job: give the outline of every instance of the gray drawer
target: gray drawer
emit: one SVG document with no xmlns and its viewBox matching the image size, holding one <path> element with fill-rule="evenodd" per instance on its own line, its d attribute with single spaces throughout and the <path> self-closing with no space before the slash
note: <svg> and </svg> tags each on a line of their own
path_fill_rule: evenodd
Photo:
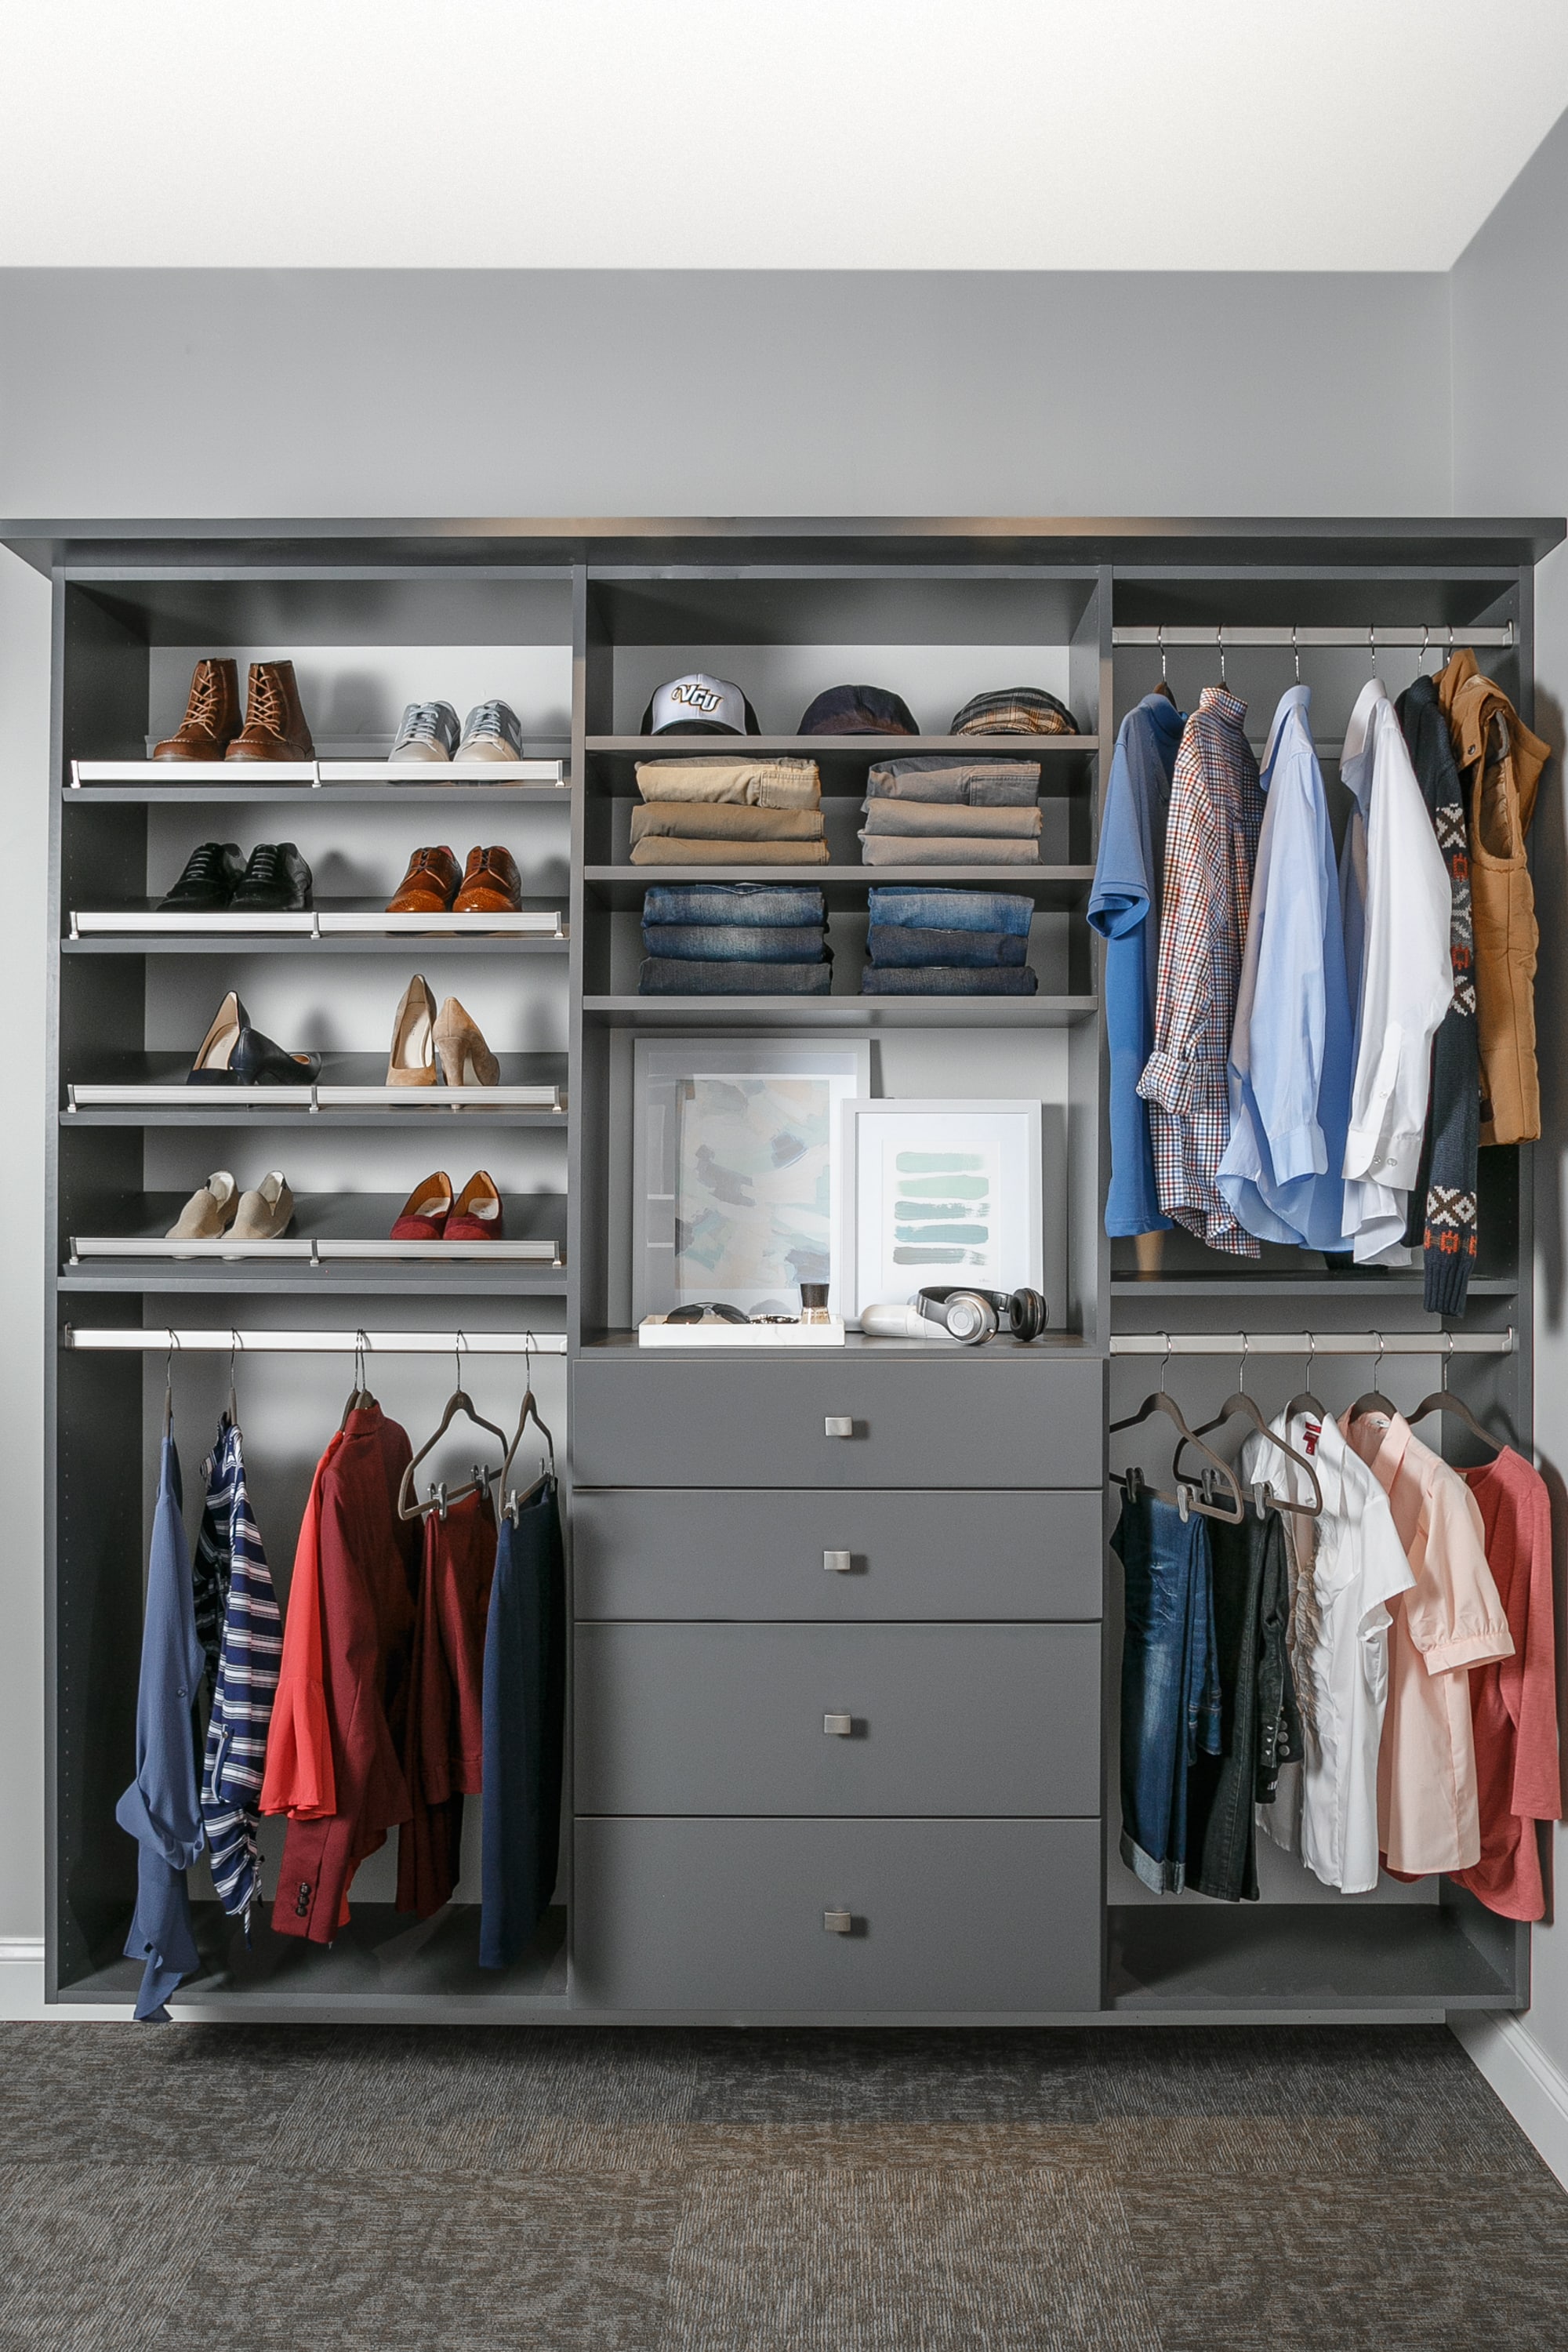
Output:
<svg viewBox="0 0 1568 2352">
<path fill-rule="evenodd" d="M 1100 2007 L 1100 1870 L 1097 1825 L 1079 1822 L 785 1820 L 598 1820 L 577 1824 L 574 1906 L 574 1988 L 584 2001 L 618 2011 L 715 2013 L 738 2022 L 753 2016 L 974 2015 L 1093 2011 Z M 850 1933 L 829 1932 L 824 1914 L 848 1915 Z"/>
<path fill-rule="evenodd" d="M 1102 1363 L 1094 1357 L 1011 1346 L 999 1349 L 940 1353 L 851 1348 L 803 1361 L 729 1357 L 688 1360 L 588 1349 L 574 1363 L 571 1418 L 574 1477 L 578 1486 L 1008 1488 L 1100 1486 L 1103 1455 Z M 829 1422 L 847 1423 L 848 1434 L 829 1434 Z"/>
<path fill-rule="evenodd" d="M 578 1489 L 573 1509 L 575 1609 L 579 1619 L 709 1618 L 834 1621 L 890 1619 L 1095 1619 L 1101 1613 L 1104 1546 L 1100 1490 L 900 1493 L 877 1490 L 696 1489 Z"/>
<path fill-rule="evenodd" d="M 598 1623 L 578 1626 L 574 1652 L 575 1809 L 579 1814 L 760 1814 L 1091 1815 L 1100 1812 L 1100 1629 L 1094 1625 Z"/>
</svg>

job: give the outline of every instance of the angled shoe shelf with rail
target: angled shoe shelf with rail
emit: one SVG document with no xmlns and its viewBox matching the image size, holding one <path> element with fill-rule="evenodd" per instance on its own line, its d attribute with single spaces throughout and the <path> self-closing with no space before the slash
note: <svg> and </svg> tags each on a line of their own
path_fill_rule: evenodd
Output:
<svg viewBox="0 0 1568 2352">
<path fill-rule="evenodd" d="M 311 1471 L 354 1374 L 351 1326 L 370 1333 L 372 1386 L 416 1442 L 436 1423 L 458 1349 L 482 1412 L 514 1420 L 526 1350 L 562 1455 L 574 1608 L 564 1853 L 555 1907 L 524 1963 L 496 1977 L 477 1969 L 477 1820 L 458 1903 L 421 1927 L 394 1911 L 391 1843 L 362 1869 L 350 1930 L 323 1950 L 256 1928 L 249 1949 L 197 1886 L 204 1973 L 177 1997 L 188 2013 L 244 2018 L 925 2021 L 1420 2017 L 1526 2003 L 1530 1937 L 1444 1881 L 1343 1901 L 1271 1853 L 1256 1906 L 1146 1895 L 1117 1857 L 1119 1584 L 1108 1549 L 1105 1422 L 1152 1381 L 1122 1344 L 1252 1333 L 1429 1338 L 1387 1378 L 1433 1386 L 1444 1339 L 1413 1276 L 1338 1272 L 1293 1252 L 1235 1265 L 1171 1235 L 1157 1273 L 1102 1237 L 1107 1086 L 1096 943 L 1085 921 L 1104 779 L 1120 719 L 1162 672 L 1188 708 L 1225 659 L 1260 737 L 1300 651 L 1327 769 L 1373 656 L 1395 692 L 1451 625 L 1531 713 L 1533 565 L 1563 533 L 1553 522 L 802 521 L 11 525 L 0 536 L 55 582 L 54 731 L 47 790 L 54 811 L 48 1434 L 48 1998 L 130 2003 L 134 1851 L 112 1814 L 131 1771 L 142 1580 L 166 1358 L 136 1337 L 168 1330 L 188 1517 L 233 1370 L 257 1515 L 282 1585 Z M 677 1034 L 867 1036 L 882 1095 L 1037 1097 L 1046 1107 L 1046 1342 L 960 1353 L 855 1339 L 833 1357 L 639 1355 L 631 1306 L 633 1065 L 639 1037 Z M 630 864 L 640 717 L 654 686 L 692 667 L 742 682 L 768 730 L 749 749 L 819 761 L 830 862 L 766 873 L 822 887 L 836 965 L 827 998 L 639 998 L 639 914 L 647 883 L 755 878 L 760 868 Z M 1041 761 L 1039 866 L 866 868 L 855 835 L 870 761 L 957 748 Z M 1039 993 L 1023 1001 L 862 998 L 868 887 L 902 880 L 1027 893 Z M 1531 1208 L 1529 1151 L 1483 1154 L 1480 1263 L 1453 1385 L 1530 1436 Z M 152 766 L 197 656 L 294 658 L 318 755 L 297 768 Z M 320 919 L 294 930 L 182 929 L 146 920 L 195 844 L 293 838 L 315 869 Z M 977 690 L 1042 684 L 1070 704 L 1082 732 L 1060 739 L 795 737 L 811 697 L 847 680 L 893 686 L 933 730 Z M 375 923 L 415 846 L 506 845 L 552 937 Z M 519 710 L 531 759 L 565 761 L 564 781 L 390 775 L 384 759 L 405 700 L 494 695 Z M 466 1003 L 501 1061 L 500 1087 L 392 1100 L 383 1084 L 393 1010 L 413 971 Z M 372 1255 L 412 1185 L 433 1168 L 496 1176 L 513 1251 Z M 244 1255 L 158 1247 L 183 1199 L 217 1165 L 249 1184 L 276 1164 L 296 1190 L 290 1236 Z M 230 987 L 268 1037 L 322 1059 L 299 1088 L 185 1088 L 190 1055 Z M 1195 1414 L 1235 1384 L 1235 1358 L 1205 1356 L 1172 1372 Z M 1255 1358 L 1247 1382 L 1268 1409 L 1301 1383 L 1300 1360 Z M 1322 1357 L 1315 1384 L 1343 1402 L 1368 1369 Z"/>
</svg>

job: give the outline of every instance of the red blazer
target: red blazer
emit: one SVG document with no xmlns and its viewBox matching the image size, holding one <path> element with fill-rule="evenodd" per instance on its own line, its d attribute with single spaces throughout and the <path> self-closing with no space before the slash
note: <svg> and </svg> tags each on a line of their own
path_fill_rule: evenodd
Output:
<svg viewBox="0 0 1568 2352">
<path fill-rule="evenodd" d="M 483 1491 L 452 1505 L 444 1522 L 434 1511 L 426 1519 L 413 1661 L 405 1765 L 412 1809 L 399 1836 L 397 1908 L 427 1917 L 451 1898 L 459 1876 L 463 1796 L 481 1791 L 483 1751 L 482 1696 L 484 1648 L 499 1535 L 489 1495 Z"/>
<path fill-rule="evenodd" d="M 315 1546 L 301 1539 L 300 1557 L 315 1554 L 323 1715 L 330 1748 L 330 1779 L 320 1769 L 306 1716 L 284 1715 L 295 1728 L 291 1768 L 273 1772 L 269 1741 L 267 1806 L 289 1814 L 271 1925 L 279 1932 L 329 1944 L 349 1918 L 347 1891 L 359 1864 L 411 1811 L 403 1762 L 414 1616 L 414 1549 L 417 1528 L 398 1521 L 395 1497 L 412 1450 L 405 1432 L 374 1406 L 350 1414 L 344 1433 L 323 1458 L 313 1491 Z M 297 1606 L 310 1609 L 311 1594 L 290 1588 L 287 1630 L 293 1632 Z M 315 1643 L 301 1638 L 295 1652 L 307 1672 Z M 310 1804 L 328 1792 L 332 1800 L 330 1812 Z M 286 1633 L 283 1684 L 288 1682 L 290 1646 Z"/>
</svg>

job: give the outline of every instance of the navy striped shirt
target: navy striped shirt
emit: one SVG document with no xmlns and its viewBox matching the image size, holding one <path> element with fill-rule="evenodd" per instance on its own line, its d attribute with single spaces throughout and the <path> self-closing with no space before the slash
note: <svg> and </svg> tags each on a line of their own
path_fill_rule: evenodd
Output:
<svg viewBox="0 0 1568 2352">
<path fill-rule="evenodd" d="M 281 1619 L 268 1563 L 248 1501 L 239 1430 L 224 1416 L 217 1446 L 205 1466 L 205 1501 L 193 1573 L 198 1629 L 206 1655 L 210 1708 L 202 1776 L 201 1806 L 215 1885 L 226 1912 L 247 1921 L 259 1889 L 258 1812 L 268 1727 L 281 1660 Z"/>
</svg>

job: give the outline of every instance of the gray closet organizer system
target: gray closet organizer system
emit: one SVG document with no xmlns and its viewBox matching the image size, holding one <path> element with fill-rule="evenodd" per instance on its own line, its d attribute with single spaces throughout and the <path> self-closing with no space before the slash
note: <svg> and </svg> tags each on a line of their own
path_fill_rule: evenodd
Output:
<svg viewBox="0 0 1568 2352">
<path fill-rule="evenodd" d="M 946 2021 L 1418 2017 L 1527 2002 L 1529 1936 L 1443 1880 L 1400 1900 L 1341 1899 L 1275 1875 L 1256 1906 L 1142 1897 L 1116 1857 L 1117 1584 L 1106 1548 L 1108 1412 L 1152 1384 L 1154 1363 L 1112 1358 L 1116 1337 L 1248 1331 L 1432 1334 L 1408 1379 L 1434 1385 L 1443 1342 L 1415 1275 L 1333 1275 L 1295 1252 L 1239 1266 L 1173 1235 L 1155 1279 L 1104 1239 L 1105 1074 L 1096 944 L 1085 920 L 1101 787 L 1120 718 L 1168 666 L 1184 705 L 1217 675 L 1216 641 L 1260 739 L 1300 646 L 1321 745 L 1331 752 L 1375 642 L 1392 692 L 1407 681 L 1424 630 L 1433 656 L 1485 626 L 1484 663 L 1531 718 L 1531 568 L 1563 534 L 1557 521 L 732 521 L 11 524 L 0 537 L 53 579 L 51 1139 L 49 1153 L 47 1998 L 129 2003 L 138 1968 L 121 1958 L 136 1866 L 112 1807 L 132 1769 L 149 1429 L 163 1355 L 74 1347 L 75 1328 L 264 1325 L 564 1332 L 570 1379 L 567 1508 L 573 1602 L 566 1835 L 556 1909 L 519 1969 L 479 1972 L 471 1910 L 421 1936 L 372 1904 L 331 1950 L 258 1934 L 251 1955 L 213 1905 L 198 1910 L 206 1970 L 176 1998 L 189 2012 L 229 2018 Z M 70 1236 L 153 1227 L 144 1169 L 159 1129 L 185 1130 L 193 1183 L 204 1173 L 211 1101 L 72 1109 L 72 1083 L 149 1070 L 151 982 L 172 942 L 69 938 L 71 911 L 145 902 L 166 880 L 149 846 L 171 803 L 189 812 L 188 835 L 275 836 L 305 804 L 397 864 L 425 837 L 506 840 L 523 865 L 540 803 L 571 814 L 564 943 L 443 943 L 523 990 L 565 987 L 567 1053 L 502 1075 L 565 1083 L 565 1108 L 461 1113 L 483 1136 L 531 1126 L 558 1139 L 567 1240 L 565 1266 L 70 1263 Z M 1040 1093 L 1049 1105 L 1047 1342 L 951 1354 L 866 1340 L 816 1358 L 640 1356 L 630 1327 L 631 1042 L 640 1033 L 870 1034 L 884 1094 Z M 742 680 L 773 726 L 827 685 L 881 677 L 885 648 L 930 648 L 942 679 L 915 703 L 926 721 L 980 688 L 1039 681 L 1068 695 L 1084 734 L 994 747 L 1043 761 L 1043 865 L 921 877 L 1031 892 L 1041 993 L 1030 1000 L 861 999 L 857 991 L 868 881 L 853 837 L 870 740 L 766 734 L 752 748 L 819 760 L 833 863 L 804 877 L 825 887 L 837 964 L 830 999 L 641 1000 L 635 994 L 642 891 L 678 875 L 626 862 L 637 723 L 649 680 L 700 663 Z M 431 648 L 407 691 L 441 691 L 441 646 L 571 646 L 572 718 L 568 785 L 284 785 L 258 767 L 193 785 L 174 770 L 74 787 L 72 761 L 143 759 L 154 648 Z M 1515 1335 L 1511 1353 L 1453 1358 L 1455 1388 L 1531 1435 L 1531 1153 L 1482 1153 L 1482 1254 L 1463 1330 Z M 301 1108 L 246 1113 L 258 1167 L 287 1155 L 290 1130 L 357 1120 L 370 1191 L 384 1138 L 440 1124 L 429 1110 Z M 384 940 L 281 941 L 264 949 L 325 985 Z M 1186 1403 L 1213 1410 L 1237 1366 L 1178 1357 L 1171 1376 Z M 1270 1408 L 1302 1381 L 1300 1360 L 1253 1359 L 1249 1383 Z M 294 1528 L 263 1528 L 286 1570 Z"/>
</svg>

